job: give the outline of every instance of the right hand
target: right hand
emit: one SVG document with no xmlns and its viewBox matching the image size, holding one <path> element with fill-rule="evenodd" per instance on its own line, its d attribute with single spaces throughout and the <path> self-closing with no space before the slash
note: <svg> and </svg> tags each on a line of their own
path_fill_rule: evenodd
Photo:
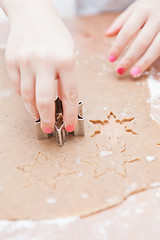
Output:
<svg viewBox="0 0 160 240">
<path fill-rule="evenodd" d="M 6 61 L 9 77 L 17 93 L 21 95 L 28 110 L 35 119 L 40 117 L 42 130 L 47 133 L 51 133 L 53 131 L 55 122 L 55 106 L 54 101 L 56 97 L 55 92 L 55 79 L 57 79 L 58 95 L 63 102 L 64 118 L 65 125 L 68 132 L 72 132 L 76 126 L 77 120 L 78 96 L 78 89 L 77 82 L 74 75 L 75 59 L 75 48 L 74 43 L 70 34 L 59 17 L 51 0 L 6 0 L 6 11 L 10 19 L 11 26 L 6 51 Z"/>
</svg>

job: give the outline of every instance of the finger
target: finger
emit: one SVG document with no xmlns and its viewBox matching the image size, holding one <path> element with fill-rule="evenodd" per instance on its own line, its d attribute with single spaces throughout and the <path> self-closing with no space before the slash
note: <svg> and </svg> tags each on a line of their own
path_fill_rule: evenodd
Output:
<svg viewBox="0 0 160 240">
<path fill-rule="evenodd" d="M 116 18 L 109 28 L 105 31 L 105 35 L 108 37 L 110 37 L 116 35 L 120 30 L 124 24 L 126 20 L 132 11 L 133 7 L 133 4 L 131 5 L 122 13 Z"/>
<path fill-rule="evenodd" d="M 150 45 L 153 40 L 155 37 L 159 29 L 158 30 L 158 25 L 157 28 L 155 23 L 153 28 L 153 21 L 151 18 L 145 25 L 129 48 L 125 54 L 119 62 L 117 66 L 117 69 L 122 68 L 124 72 L 130 68 L 144 53 Z"/>
<path fill-rule="evenodd" d="M 78 105 L 78 85 L 75 76 L 74 70 L 72 67 L 66 70 L 61 70 L 60 73 L 60 84 L 61 94 L 63 106 L 63 110 L 64 120 L 66 128 L 66 131 L 70 132 L 74 131 L 75 128 L 77 123 Z"/>
<path fill-rule="evenodd" d="M 17 94 L 21 95 L 20 84 L 20 71 L 18 65 L 15 60 L 10 57 L 8 54 L 8 57 L 6 53 L 5 58 L 6 62 L 6 66 L 8 74 L 8 76 L 11 82 L 13 87 Z"/>
<path fill-rule="evenodd" d="M 36 78 L 36 103 L 38 111 L 40 115 L 41 123 L 41 127 L 44 132 L 48 133 L 48 134 L 53 132 L 55 121 L 55 102 L 54 104 L 55 99 L 54 86 L 55 79 L 55 75 L 52 70 L 43 68 L 42 70 L 37 73 Z"/>
<path fill-rule="evenodd" d="M 130 73 L 133 77 L 137 77 L 143 73 L 160 55 L 160 31 L 156 36 L 152 43 L 148 49 L 145 53 L 141 58 L 131 70 Z"/>
<path fill-rule="evenodd" d="M 56 77 L 55 81 L 56 79 L 55 84 L 55 89 L 56 87 L 55 92 L 56 99 L 58 96 L 60 100 L 62 100 L 62 96 L 60 82 L 60 78 L 58 73 L 57 73 Z"/>
<path fill-rule="evenodd" d="M 58 96 L 62 101 L 62 93 L 60 81 L 58 78 L 57 83 L 57 90 Z"/>
<path fill-rule="evenodd" d="M 140 12 L 141 13 L 134 12 L 124 25 L 118 35 L 109 52 L 109 58 L 110 60 L 110 56 L 114 56 L 116 60 L 119 57 L 122 52 L 126 47 L 131 40 L 140 29 L 142 25 L 143 25 L 146 20 L 146 13 Z M 136 22 L 135 19 L 136 19 L 138 20 Z M 137 14 L 139 17 L 137 18 Z"/>
<path fill-rule="evenodd" d="M 39 114 L 36 106 L 35 97 L 35 78 L 33 74 L 29 71 L 29 69 L 22 68 L 21 71 L 21 95 L 23 99 L 24 103 L 25 106 L 28 111 L 34 119 L 35 121 L 39 119 Z"/>
</svg>

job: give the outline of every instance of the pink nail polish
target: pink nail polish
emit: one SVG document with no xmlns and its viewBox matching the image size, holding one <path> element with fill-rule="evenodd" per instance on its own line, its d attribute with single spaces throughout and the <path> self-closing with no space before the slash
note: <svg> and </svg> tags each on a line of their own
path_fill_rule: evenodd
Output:
<svg viewBox="0 0 160 240">
<path fill-rule="evenodd" d="M 124 68 L 120 67 L 117 69 L 117 73 L 121 75 L 124 74 Z"/>
<path fill-rule="evenodd" d="M 140 70 L 137 66 L 136 68 L 133 68 L 130 73 L 132 73 L 130 74 L 134 77 L 138 77 L 136 76 L 140 75 Z"/>
<path fill-rule="evenodd" d="M 104 34 L 107 35 L 110 31 L 109 32 L 110 29 L 109 28 L 105 30 Z"/>
<path fill-rule="evenodd" d="M 74 130 L 74 126 L 67 126 L 66 131 L 69 132 L 73 132 Z"/>
<path fill-rule="evenodd" d="M 113 55 L 110 55 L 108 58 L 109 61 L 112 62 L 116 61 L 117 58 Z"/>
<path fill-rule="evenodd" d="M 50 134 L 54 131 L 52 129 L 48 128 L 43 128 L 43 131 L 48 134 Z"/>
</svg>

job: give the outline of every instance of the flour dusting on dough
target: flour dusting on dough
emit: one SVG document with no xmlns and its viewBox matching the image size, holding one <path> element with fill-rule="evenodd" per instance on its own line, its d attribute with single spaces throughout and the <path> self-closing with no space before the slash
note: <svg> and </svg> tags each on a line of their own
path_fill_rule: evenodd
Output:
<svg viewBox="0 0 160 240">
<path fill-rule="evenodd" d="M 0 192 L 2 192 L 4 187 L 3 184 L 2 180 L 1 182 L 0 180 Z"/>
<path fill-rule="evenodd" d="M 69 217 L 67 218 L 60 218 L 48 220 L 37 220 L 39 221 L 31 220 L 22 220 L 14 221 L 4 220 L 0 220 L 0 232 L 4 232 L 5 231 L 9 232 L 12 231 L 12 232 L 16 230 L 24 228 L 27 229 L 32 229 L 41 224 L 50 225 L 57 225 L 57 226 L 62 228 L 66 227 L 73 222 L 79 219 L 78 217 Z"/>
<path fill-rule="evenodd" d="M 111 151 L 107 151 L 101 150 L 103 151 L 100 151 L 99 155 L 100 157 L 104 157 L 108 155 L 111 155 L 113 153 Z"/>
<path fill-rule="evenodd" d="M 81 160 L 78 156 L 77 161 L 78 162 L 76 163 L 81 164 Z"/>
<path fill-rule="evenodd" d="M 83 176 L 83 172 L 78 172 L 77 175 L 79 178 Z"/>
<path fill-rule="evenodd" d="M 156 192 L 156 198 L 160 198 L 160 192 Z"/>
<path fill-rule="evenodd" d="M 152 187 L 159 187 L 160 186 L 160 182 L 154 182 L 149 185 Z"/>
<path fill-rule="evenodd" d="M 119 213 L 121 217 L 125 217 L 130 215 L 131 213 L 129 209 L 127 209 L 124 211 L 125 210 L 117 212 Z"/>
<path fill-rule="evenodd" d="M 125 190 L 126 194 L 129 194 L 136 190 L 137 186 L 137 182 L 134 182 L 132 183 L 128 186 L 130 187 Z"/>
<path fill-rule="evenodd" d="M 143 212 L 144 214 L 144 209 L 142 208 L 138 208 L 138 206 L 135 210 L 135 214 L 138 215 L 142 214 Z"/>
<path fill-rule="evenodd" d="M 54 198 L 47 198 L 46 201 L 49 205 L 50 204 L 56 203 L 56 199 Z"/>
<path fill-rule="evenodd" d="M 4 90 L 0 90 L 0 100 L 2 98 L 9 97 L 11 94 L 11 90 L 9 89 L 2 89 Z"/>
<path fill-rule="evenodd" d="M 153 120 L 159 123 L 160 123 L 160 81 L 156 80 L 153 76 L 152 74 L 150 77 L 149 75 L 147 82 L 148 80 L 149 91 L 150 89 L 151 105 L 151 113 L 150 115 Z"/>
<path fill-rule="evenodd" d="M 81 198 L 86 199 L 88 198 L 88 195 L 84 193 L 84 194 L 81 195 Z"/>
<path fill-rule="evenodd" d="M 146 159 L 148 162 L 154 161 L 155 160 L 155 156 L 147 156 Z"/>
</svg>

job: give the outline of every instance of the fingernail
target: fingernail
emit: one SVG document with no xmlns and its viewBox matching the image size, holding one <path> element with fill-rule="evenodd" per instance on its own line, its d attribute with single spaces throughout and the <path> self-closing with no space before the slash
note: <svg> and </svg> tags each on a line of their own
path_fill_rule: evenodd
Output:
<svg viewBox="0 0 160 240">
<path fill-rule="evenodd" d="M 73 132 L 74 130 L 74 126 L 67 126 L 66 131 L 69 132 Z"/>
<path fill-rule="evenodd" d="M 110 34 L 111 29 L 110 31 L 111 28 L 107 28 L 104 32 L 105 35 Z"/>
<path fill-rule="evenodd" d="M 113 55 L 110 55 L 108 58 L 109 61 L 112 62 L 116 61 L 117 58 Z"/>
<path fill-rule="evenodd" d="M 43 128 L 43 131 L 48 134 L 50 134 L 54 131 L 50 128 Z"/>
<path fill-rule="evenodd" d="M 117 69 L 117 73 L 121 75 L 124 74 L 124 68 L 120 67 Z"/>
<path fill-rule="evenodd" d="M 110 29 L 109 28 L 105 30 L 104 34 L 107 35 L 110 31 L 109 32 Z"/>
<path fill-rule="evenodd" d="M 130 74 L 134 77 L 138 77 L 136 76 L 140 75 L 140 70 L 137 66 L 136 68 L 133 68 L 130 73 L 132 73 Z"/>
</svg>

